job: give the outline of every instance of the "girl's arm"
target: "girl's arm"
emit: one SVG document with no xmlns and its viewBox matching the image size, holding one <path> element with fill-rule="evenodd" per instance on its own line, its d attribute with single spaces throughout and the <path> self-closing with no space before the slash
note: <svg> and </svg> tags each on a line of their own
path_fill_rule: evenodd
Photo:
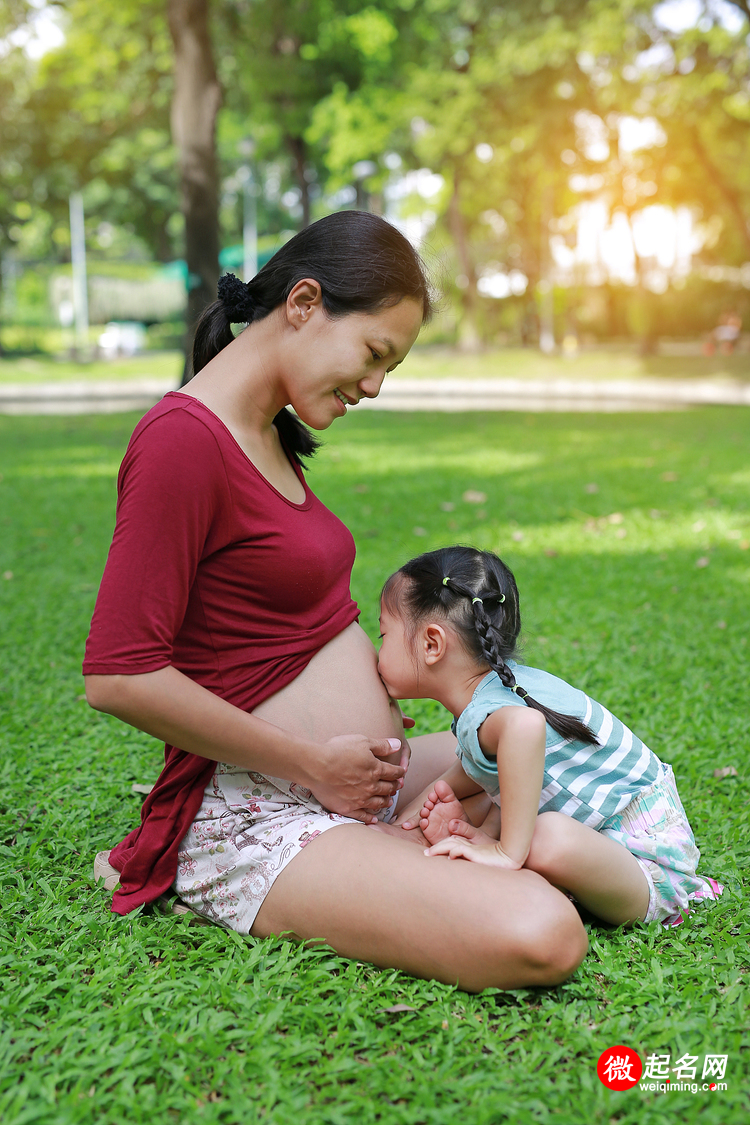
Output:
<svg viewBox="0 0 750 1125">
<path fill-rule="evenodd" d="M 535 827 L 543 781 L 546 743 L 546 721 L 541 713 L 525 707 L 503 707 L 492 713 L 481 726 L 478 733 L 481 748 L 488 755 L 496 754 L 500 796 L 501 826 L 499 845 L 502 852 L 521 868 L 528 855 Z"/>
<path fill-rule="evenodd" d="M 462 858 L 488 865 L 514 869 L 521 869 L 527 859 L 535 826 L 543 782 L 546 741 L 546 723 L 541 713 L 526 708 L 506 707 L 493 712 L 480 727 L 478 732 L 480 745 L 485 754 L 491 757 L 496 755 L 500 796 L 500 837 L 499 841 L 467 823 L 455 823 L 455 833 L 427 849 L 427 854 Z"/>
<path fill-rule="evenodd" d="M 401 747 L 398 739 L 373 739 L 360 735 L 342 735 L 320 743 L 296 736 L 219 698 L 170 665 L 153 672 L 130 675 L 87 675 L 86 696 L 91 706 L 114 716 L 163 741 L 210 760 L 222 761 L 307 786 L 325 808 L 369 823 L 375 821 L 375 813 L 388 804 L 406 771 L 404 756 L 398 765 L 380 760 Z"/>
</svg>

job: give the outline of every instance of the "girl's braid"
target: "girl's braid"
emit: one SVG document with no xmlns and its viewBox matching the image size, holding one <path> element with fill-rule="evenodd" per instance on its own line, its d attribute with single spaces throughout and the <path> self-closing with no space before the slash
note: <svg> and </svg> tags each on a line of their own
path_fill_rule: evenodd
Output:
<svg viewBox="0 0 750 1125">
<path fill-rule="evenodd" d="M 474 614 L 476 631 L 479 639 L 483 655 L 488 664 L 498 675 L 505 687 L 513 691 L 516 687 L 515 677 L 509 666 L 505 662 L 499 650 L 496 629 L 493 625 L 481 599 L 472 597 L 472 610 Z"/>
<path fill-rule="evenodd" d="M 598 740 L 591 729 L 576 717 L 562 714 L 538 702 L 526 690 L 519 686 L 513 673 L 501 653 L 503 618 L 495 626 L 485 608 L 484 601 L 499 603 L 497 612 L 504 616 L 506 599 L 505 594 L 499 591 L 486 591 L 482 597 L 450 578 L 443 578 L 443 585 L 460 595 L 470 599 L 476 633 L 484 659 L 497 674 L 504 686 L 518 695 L 529 708 L 539 711 L 550 726 L 566 739 L 574 739 L 598 745 Z M 517 618 L 509 623 L 515 638 L 518 623 Z M 510 609 L 513 614 L 518 612 L 512 603 Z"/>
</svg>

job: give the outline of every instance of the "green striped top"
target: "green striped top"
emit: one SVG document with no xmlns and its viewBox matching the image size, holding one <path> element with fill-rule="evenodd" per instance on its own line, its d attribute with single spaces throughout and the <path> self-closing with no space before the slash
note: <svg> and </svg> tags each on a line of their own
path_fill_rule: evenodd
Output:
<svg viewBox="0 0 750 1125">
<path fill-rule="evenodd" d="M 564 739 L 547 723 L 544 777 L 538 812 L 559 811 L 596 829 L 628 805 L 639 792 L 655 782 L 661 762 L 630 729 L 603 707 L 584 693 L 545 671 L 508 661 L 519 685 L 538 702 L 560 713 L 575 716 L 584 722 L 597 737 L 599 745 Z M 496 760 L 486 758 L 479 744 L 477 731 L 489 714 L 504 706 L 526 706 L 520 697 L 503 685 L 496 672 L 491 671 L 476 688 L 469 704 L 451 726 L 458 739 L 457 755 L 465 772 L 491 796 L 496 804 L 500 804 Z"/>
</svg>

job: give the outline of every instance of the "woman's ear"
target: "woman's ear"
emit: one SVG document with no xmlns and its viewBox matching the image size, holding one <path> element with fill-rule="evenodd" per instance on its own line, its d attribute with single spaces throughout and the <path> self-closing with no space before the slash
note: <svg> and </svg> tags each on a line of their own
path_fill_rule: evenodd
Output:
<svg viewBox="0 0 750 1125">
<path fill-rule="evenodd" d="M 320 284 L 313 279 L 308 278 L 300 281 L 295 285 L 287 297 L 286 306 L 287 319 L 294 328 L 300 328 L 307 322 L 315 310 L 322 307 L 322 292 Z"/>
<path fill-rule="evenodd" d="M 437 664 L 445 655 L 447 644 L 447 637 L 445 629 L 438 623 L 429 623 L 423 627 L 421 637 L 425 662 L 429 666 Z"/>
</svg>

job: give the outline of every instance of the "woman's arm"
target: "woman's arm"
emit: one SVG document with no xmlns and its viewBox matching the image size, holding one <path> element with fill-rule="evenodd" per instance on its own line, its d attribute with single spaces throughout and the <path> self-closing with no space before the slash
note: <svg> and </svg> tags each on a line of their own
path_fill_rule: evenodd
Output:
<svg viewBox="0 0 750 1125">
<path fill-rule="evenodd" d="M 169 665 L 155 672 L 133 675 L 90 675 L 85 678 L 87 700 L 93 708 L 113 715 L 155 737 L 209 760 L 222 761 L 305 785 L 326 808 L 368 823 L 375 820 L 374 814 L 389 804 L 406 771 L 406 761 L 395 764 L 380 760 L 401 747 L 398 739 L 374 739 L 359 735 L 340 735 L 323 743 L 293 735 L 219 698 Z"/>
</svg>

